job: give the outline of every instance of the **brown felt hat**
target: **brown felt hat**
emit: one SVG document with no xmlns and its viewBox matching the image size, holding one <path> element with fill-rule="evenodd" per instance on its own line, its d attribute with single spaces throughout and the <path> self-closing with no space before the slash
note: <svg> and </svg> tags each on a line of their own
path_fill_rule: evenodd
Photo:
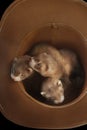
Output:
<svg viewBox="0 0 87 130">
<path fill-rule="evenodd" d="M 0 110 L 3 115 L 8 119 L 17 124 L 28 127 L 39 128 L 59 129 L 70 128 L 82 125 L 87 124 L 87 4 L 81 0 L 15 0 L 11 5 L 6 11 L 3 16 L 1 20 L 0 27 Z M 10 70 L 11 62 L 15 56 L 23 54 L 28 51 L 33 44 L 41 41 L 49 41 L 54 44 L 57 44 L 58 47 L 67 47 L 77 52 L 82 62 L 85 72 L 85 80 L 81 94 L 75 99 L 73 101 L 61 106 L 53 106 L 45 104 L 37 100 L 27 93 L 25 89 L 24 84 L 13 81 L 10 77 Z"/>
</svg>

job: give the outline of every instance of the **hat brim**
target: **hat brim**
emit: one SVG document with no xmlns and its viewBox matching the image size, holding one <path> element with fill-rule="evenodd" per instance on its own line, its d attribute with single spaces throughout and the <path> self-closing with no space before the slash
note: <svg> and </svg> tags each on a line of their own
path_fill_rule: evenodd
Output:
<svg viewBox="0 0 87 130">
<path fill-rule="evenodd" d="M 47 25 L 51 23 L 61 23 L 75 28 L 80 32 L 81 32 L 84 38 L 87 39 L 87 4 L 86 4 L 80 0 L 77 1 L 73 0 L 48 0 L 44 1 L 40 0 L 18 0 L 13 3 L 6 11 L 2 18 L 0 25 L 0 57 L 0 108 L 3 115 L 10 120 L 16 123 L 17 124 L 22 125 L 27 127 L 40 128 L 57 128 L 55 129 L 59 128 L 61 129 L 66 128 L 70 128 L 82 125 L 87 124 L 87 94 L 78 102 L 69 106 L 63 107 L 49 107 L 40 103 L 39 103 L 32 98 L 22 91 L 22 89 L 19 84 L 11 80 L 10 75 L 10 66 L 12 59 L 16 56 L 22 40 L 28 33 L 30 33 L 39 28 Z M 85 56 L 87 48 L 85 44 L 86 49 L 84 53 L 84 49 L 83 51 Z M 87 67 L 87 59 L 85 63 Z"/>
</svg>

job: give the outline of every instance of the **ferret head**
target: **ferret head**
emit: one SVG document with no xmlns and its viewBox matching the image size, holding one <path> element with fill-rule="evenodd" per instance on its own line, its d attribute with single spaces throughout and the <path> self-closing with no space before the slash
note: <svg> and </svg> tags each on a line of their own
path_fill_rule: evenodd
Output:
<svg viewBox="0 0 87 130">
<path fill-rule="evenodd" d="M 64 100 L 64 90 L 62 82 L 59 80 L 55 81 L 51 81 L 49 80 L 45 82 L 44 82 L 43 86 L 42 84 L 41 93 L 40 94 L 47 99 L 51 100 L 54 104 L 58 104 L 63 102 Z"/>
<path fill-rule="evenodd" d="M 29 66 L 30 57 L 25 55 L 26 56 L 17 57 L 19 58 L 14 58 L 11 68 L 11 78 L 15 81 L 21 81 L 25 79 L 33 73 L 32 67 L 31 69 Z"/>
<path fill-rule="evenodd" d="M 32 70 L 33 69 L 39 73 L 43 76 L 46 77 L 50 77 L 54 75 L 57 71 L 57 67 L 58 67 L 57 63 L 53 57 L 49 54 L 45 53 L 42 53 L 38 55 L 31 58 L 30 63 L 29 61 L 31 68 L 32 66 Z"/>
</svg>

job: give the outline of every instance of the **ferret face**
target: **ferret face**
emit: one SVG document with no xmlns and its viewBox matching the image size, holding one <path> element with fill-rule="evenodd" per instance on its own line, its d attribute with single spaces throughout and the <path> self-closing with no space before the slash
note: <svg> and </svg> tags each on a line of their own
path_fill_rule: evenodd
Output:
<svg viewBox="0 0 87 130">
<path fill-rule="evenodd" d="M 23 56 L 19 58 L 15 58 L 13 61 L 13 63 L 11 69 L 11 78 L 15 81 L 22 81 L 23 80 L 32 74 L 33 70 L 29 67 L 29 63 L 30 57 L 28 56 Z"/>
<path fill-rule="evenodd" d="M 46 81 L 42 86 L 42 89 L 40 94 L 47 99 L 50 99 L 54 104 L 58 104 L 63 102 L 64 100 L 64 90 L 62 82 L 59 80 L 56 82 L 52 81 L 52 82 L 50 80 Z"/>
<path fill-rule="evenodd" d="M 32 68 L 33 69 L 39 73 L 43 76 L 46 77 L 50 77 L 56 73 L 56 70 L 58 66 L 56 61 L 48 54 L 47 53 L 43 53 L 41 54 L 40 54 L 34 57 L 32 57 L 29 63 L 30 63 L 30 65 Z"/>
</svg>

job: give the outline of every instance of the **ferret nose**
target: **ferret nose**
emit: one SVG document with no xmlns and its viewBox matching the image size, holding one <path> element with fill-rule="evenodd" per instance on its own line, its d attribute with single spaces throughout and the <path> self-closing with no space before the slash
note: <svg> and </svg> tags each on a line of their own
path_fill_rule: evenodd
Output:
<svg viewBox="0 0 87 130">
<path fill-rule="evenodd" d="M 20 76 L 15 76 L 12 74 L 11 73 L 11 78 L 15 81 L 21 81 L 21 80 Z"/>
</svg>

